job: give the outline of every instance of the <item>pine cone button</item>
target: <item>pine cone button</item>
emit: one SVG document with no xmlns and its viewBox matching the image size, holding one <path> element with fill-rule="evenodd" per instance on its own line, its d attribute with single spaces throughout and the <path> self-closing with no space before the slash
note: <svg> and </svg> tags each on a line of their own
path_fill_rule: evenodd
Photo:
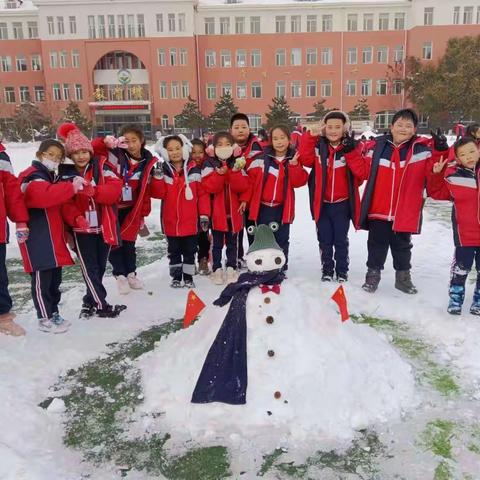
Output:
<svg viewBox="0 0 480 480">
<path fill-rule="evenodd" d="M 266 322 L 269 324 L 273 324 L 274 322 L 274 318 L 271 316 L 267 316 L 266 318 Z"/>
<path fill-rule="evenodd" d="M 274 398 L 276 399 L 280 399 L 281 397 L 281 393 L 280 391 L 276 391 L 274 394 Z"/>
<path fill-rule="evenodd" d="M 265 304 L 269 304 L 271 301 L 270 297 L 266 297 L 264 300 L 264 302 Z"/>
<path fill-rule="evenodd" d="M 268 355 L 269 357 L 273 357 L 275 354 L 276 353 L 272 350 L 268 350 Z"/>
</svg>

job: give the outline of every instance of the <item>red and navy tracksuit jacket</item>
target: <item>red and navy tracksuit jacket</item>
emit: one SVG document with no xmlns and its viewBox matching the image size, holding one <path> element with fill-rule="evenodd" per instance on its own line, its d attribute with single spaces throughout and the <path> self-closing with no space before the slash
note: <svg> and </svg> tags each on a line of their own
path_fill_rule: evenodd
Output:
<svg viewBox="0 0 480 480">
<path fill-rule="evenodd" d="M 424 137 L 414 137 L 410 140 L 398 146 L 393 145 L 392 135 L 388 134 L 377 138 L 371 142 L 365 158 L 369 166 L 369 175 L 362 199 L 359 224 L 361 228 L 368 229 L 368 220 L 393 221 L 392 227 L 394 232 L 420 233 L 424 198 L 423 193 L 434 162 L 441 152 L 432 152 L 429 146 L 430 140 Z"/>
<path fill-rule="evenodd" d="M 307 131 L 302 138 L 299 151 L 299 161 L 306 167 L 313 168 L 310 172 L 308 182 L 312 217 L 317 223 L 320 218 L 323 202 L 336 203 L 348 200 L 350 207 L 350 217 L 354 225 L 357 226 L 360 212 L 360 201 L 359 188 L 367 176 L 367 167 L 361 155 L 361 148 L 360 144 L 354 151 L 344 154 L 342 143 L 334 148 L 324 136 L 313 136 Z"/>
<path fill-rule="evenodd" d="M 120 242 L 119 229 L 117 218 L 117 205 L 120 199 L 122 186 L 122 182 L 106 163 L 106 157 L 97 158 L 95 156 L 86 167 L 83 174 L 78 172 L 74 165 L 70 164 L 65 164 L 61 165 L 61 172 L 60 176 L 61 180 L 72 180 L 76 176 L 81 176 L 93 186 L 95 190 L 94 197 L 87 197 L 80 192 L 70 201 L 64 204 L 62 208 L 62 213 L 66 223 L 71 226 L 74 232 L 81 233 L 92 233 L 96 234 L 101 233 L 105 243 L 111 246 L 118 246 Z M 76 226 L 75 220 L 79 216 L 85 216 L 89 210 L 96 212 L 98 221 L 98 227 L 92 227 L 86 230 L 83 230 Z"/>
<path fill-rule="evenodd" d="M 257 221 L 259 214 L 261 204 L 272 207 L 283 206 L 282 220 L 282 224 L 289 224 L 293 222 L 295 214 L 295 200 L 294 189 L 302 186 L 307 183 L 308 175 L 300 163 L 293 165 L 289 164 L 289 160 L 293 157 L 295 152 L 292 146 L 289 148 L 284 159 L 280 162 L 275 158 L 275 154 L 272 147 L 267 147 L 262 156 L 256 158 L 250 165 L 247 172 L 250 179 L 250 184 L 249 219 L 253 221 Z"/>
<path fill-rule="evenodd" d="M 258 138 L 254 134 L 250 134 L 245 145 L 241 146 L 241 151 L 242 149 L 241 155 L 245 158 L 246 162 L 245 168 L 248 169 L 253 160 L 264 152 L 261 143 Z"/>
<path fill-rule="evenodd" d="M 480 247 L 480 203 L 479 198 L 480 192 L 479 188 L 480 182 L 480 170 L 478 164 L 476 169 L 472 170 L 457 163 L 448 167 L 445 171 L 438 174 L 431 173 L 428 181 L 429 185 L 430 195 L 433 199 L 440 200 L 453 200 L 452 223 L 454 234 L 454 242 L 456 247 Z"/>
<path fill-rule="evenodd" d="M 0 244 L 4 244 L 8 243 L 9 237 L 9 231 L 7 218 L 16 223 L 27 223 L 29 219 L 28 212 L 24 202 L 19 180 L 15 177 L 9 156 L 5 151 L 4 147 L 0 142 Z"/>
<path fill-rule="evenodd" d="M 39 161 L 33 161 L 32 166 L 21 173 L 19 177 L 26 207 L 28 208 L 29 216 L 28 226 L 30 231 L 28 240 L 20 246 L 25 272 L 30 273 L 36 271 L 47 270 L 74 264 L 67 247 L 64 224 L 61 210 L 63 204 L 73 198 L 74 192 L 72 182 L 58 182 L 59 178 L 52 173 Z"/>
<path fill-rule="evenodd" d="M 232 157 L 224 163 L 218 158 L 208 157 L 203 165 L 201 182 L 204 189 L 207 193 L 212 195 L 212 215 L 211 222 L 213 230 L 237 233 L 242 230 L 244 225 L 243 216 L 238 210 L 241 202 L 248 201 L 249 193 L 249 181 L 248 176 L 244 169 L 237 171 L 232 170 L 236 159 Z M 220 168 L 225 165 L 229 168 L 223 176 L 217 173 L 216 168 Z"/>
<path fill-rule="evenodd" d="M 201 185 L 201 170 L 194 162 L 190 162 L 179 171 L 168 161 L 164 161 L 160 167 L 160 172 L 156 172 L 150 185 L 150 195 L 154 198 L 162 199 L 161 216 L 162 229 L 167 237 L 183 237 L 198 234 L 199 215 L 204 215 L 210 217 L 210 200 Z M 194 197 L 190 201 L 186 197 L 186 184 L 185 173 L 188 177 L 188 184 Z"/>
<path fill-rule="evenodd" d="M 132 201 L 123 201 L 121 198 L 118 207 L 120 210 L 125 209 L 129 210 L 128 214 L 123 219 L 120 226 L 121 239 L 134 242 L 136 239 L 144 218 L 150 214 L 151 210 L 151 202 L 149 185 L 153 176 L 153 172 L 158 159 L 151 154 L 152 153 L 143 147 L 141 151 L 141 160 L 137 161 L 131 158 L 126 150 L 121 148 L 116 148 L 109 151 L 108 164 L 123 182 L 123 187 L 127 186 L 131 187 L 132 193 Z"/>
</svg>

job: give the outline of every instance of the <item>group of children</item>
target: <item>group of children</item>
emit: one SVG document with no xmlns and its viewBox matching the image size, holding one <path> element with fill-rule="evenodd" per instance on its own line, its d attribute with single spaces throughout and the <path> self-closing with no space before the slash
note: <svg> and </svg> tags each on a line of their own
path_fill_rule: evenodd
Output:
<svg viewBox="0 0 480 480">
<path fill-rule="evenodd" d="M 0 142 L 0 301 L 0 331 L 14 335 L 24 335 L 24 329 L 14 323 L 5 262 L 5 245 L 8 240 L 7 216 L 15 224 L 25 269 L 31 276 L 32 295 L 41 331 L 60 333 L 68 330 L 69 322 L 58 313 L 62 267 L 74 264 L 67 245 L 77 256 L 87 288 L 79 316 L 117 317 L 125 305 L 110 305 L 102 282 L 108 259 L 111 264 L 119 293 L 124 295 L 144 286 L 136 274 L 136 238 L 145 228 L 145 218 L 150 214 L 152 199 L 161 199 L 161 225 L 167 239 L 171 286 L 193 288 L 197 257 L 199 274 L 208 274 L 215 285 L 234 282 L 244 264 L 243 232 L 250 224 L 279 224 L 274 234 L 287 259 L 283 270 L 287 271 L 290 226 L 295 216 L 295 189 L 308 183 L 311 214 L 316 226 L 322 269 L 322 281 L 347 282 L 349 265 L 348 233 L 350 225 L 368 230 L 367 274 L 362 288 L 369 293 L 377 290 L 389 248 L 396 274 L 395 287 L 409 295 L 417 292 L 411 278 L 411 235 L 420 233 L 425 188 L 431 198 L 454 200 L 455 259 L 451 275 L 449 313 L 459 314 L 463 303 L 466 277 L 474 261 L 480 272 L 480 232 L 478 186 L 479 141 L 474 133 L 458 140 L 450 154 L 446 138 L 438 129 L 430 139 L 416 135 L 418 119 L 414 110 L 404 109 L 395 114 L 388 134 L 366 141 L 356 141 L 346 113 L 339 111 L 328 112 L 319 127 L 298 135 L 294 147 L 289 129 L 281 125 L 271 128 L 268 141 L 259 140 L 250 130 L 248 117 L 240 112 L 232 117 L 229 131 L 216 132 L 207 145 L 201 140 L 172 135 L 159 139 L 154 148 L 158 158 L 145 148 L 145 138 L 141 129 L 134 125 L 124 126 L 118 139 L 110 136 L 89 141 L 74 124 L 63 124 L 58 131 L 59 140 L 47 140 L 41 143 L 32 166 L 15 178 L 8 156 Z M 480 315 L 480 280 L 479 276 L 470 313 Z"/>
</svg>

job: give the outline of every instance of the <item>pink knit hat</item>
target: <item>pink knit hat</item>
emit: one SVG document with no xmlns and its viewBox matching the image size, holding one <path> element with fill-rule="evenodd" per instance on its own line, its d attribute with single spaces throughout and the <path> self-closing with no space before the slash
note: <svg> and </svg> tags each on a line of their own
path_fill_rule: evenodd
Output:
<svg viewBox="0 0 480 480">
<path fill-rule="evenodd" d="M 71 123 L 65 123 L 60 125 L 57 131 L 57 135 L 65 139 L 65 147 L 66 155 L 69 156 L 73 153 L 77 152 L 80 150 L 87 150 L 93 155 L 94 153 L 92 145 L 90 141 L 78 128 L 75 124 Z"/>
</svg>

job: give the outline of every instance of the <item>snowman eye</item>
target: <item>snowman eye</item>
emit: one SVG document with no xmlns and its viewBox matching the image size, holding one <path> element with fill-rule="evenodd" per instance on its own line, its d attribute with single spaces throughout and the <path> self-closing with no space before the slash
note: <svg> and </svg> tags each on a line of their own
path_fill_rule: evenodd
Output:
<svg viewBox="0 0 480 480">
<path fill-rule="evenodd" d="M 254 225 L 250 225 L 247 229 L 248 234 L 253 235 L 256 229 L 256 227 Z"/>
<path fill-rule="evenodd" d="M 279 226 L 278 223 L 274 222 L 271 222 L 269 225 L 270 228 L 274 233 L 278 231 L 279 230 Z"/>
<path fill-rule="evenodd" d="M 279 263 L 280 265 L 282 261 L 281 257 L 276 257 L 275 259 L 275 263 L 278 265 Z"/>
<path fill-rule="evenodd" d="M 262 259 L 257 259 L 256 261 L 255 259 L 255 264 L 257 265 L 261 265 L 262 263 Z"/>
</svg>

